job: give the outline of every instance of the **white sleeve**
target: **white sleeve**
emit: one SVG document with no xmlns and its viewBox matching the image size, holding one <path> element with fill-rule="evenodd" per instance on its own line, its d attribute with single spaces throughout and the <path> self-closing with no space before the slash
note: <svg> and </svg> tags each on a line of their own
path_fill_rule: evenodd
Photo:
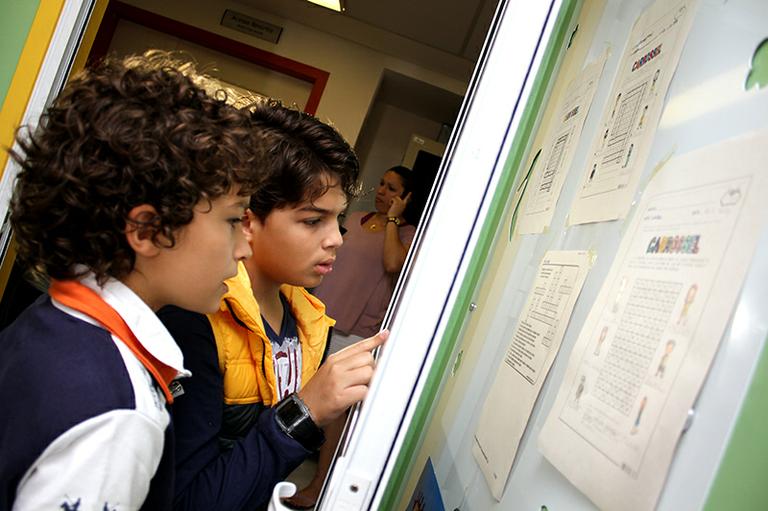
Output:
<svg viewBox="0 0 768 511">
<path fill-rule="evenodd" d="M 164 432 L 160 424 L 139 411 L 122 409 L 112 411 L 92 418 L 68 430 L 51 443 L 25 474 L 19 484 L 13 510 L 100 510 L 104 509 L 131 510 L 139 509 L 147 496 L 150 482 L 158 466 L 163 452 Z"/>
</svg>

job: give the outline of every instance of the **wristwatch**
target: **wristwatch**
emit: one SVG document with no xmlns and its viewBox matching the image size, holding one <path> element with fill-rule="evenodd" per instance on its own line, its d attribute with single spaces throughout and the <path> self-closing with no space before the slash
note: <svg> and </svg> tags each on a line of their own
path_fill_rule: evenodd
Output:
<svg viewBox="0 0 768 511">
<path fill-rule="evenodd" d="M 275 417 L 276 421 L 282 430 L 289 436 L 298 442 L 309 451 L 315 451 L 325 442 L 325 436 L 323 430 L 316 425 L 310 414 L 307 406 L 296 393 L 293 393 L 278 403 L 275 408 Z"/>
<path fill-rule="evenodd" d="M 387 219 L 387 223 L 391 222 L 397 224 L 395 225 L 400 226 L 401 222 L 399 218 L 397 217 L 388 217 Z"/>
</svg>

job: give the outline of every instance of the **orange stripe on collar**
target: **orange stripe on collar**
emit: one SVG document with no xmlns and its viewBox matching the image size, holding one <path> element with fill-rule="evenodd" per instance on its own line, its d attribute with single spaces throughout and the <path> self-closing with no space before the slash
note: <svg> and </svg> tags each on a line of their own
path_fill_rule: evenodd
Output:
<svg viewBox="0 0 768 511">
<path fill-rule="evenodd" d="M 97 321 L 124 343 L 152 375 L 159 385 L 165 396 L 168 403 L 173 403 L 173 397 L 169 388 L 169 383 L 177 376 L 177 371 L 156 359 L 140 342 L 122 317 L 105 301 L 95 292 L 79 282 L 70 280 L 66 281 L 53 280 L 49 289 L 49 294 L 59 302 L 71 308 L 89 316 Z"/>
</svg>

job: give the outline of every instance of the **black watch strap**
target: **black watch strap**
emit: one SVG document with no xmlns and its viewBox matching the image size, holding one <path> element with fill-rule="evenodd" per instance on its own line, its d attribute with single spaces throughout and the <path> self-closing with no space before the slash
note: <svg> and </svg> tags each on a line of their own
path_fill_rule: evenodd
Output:
<svg viewBox="0 0 768 511">
<path fill-rule="evenodd" d="M 275 409 L 275 415 L 276 421 L 282 430 L 289 436 L 298 442 L 306 449 L 310 451 L 315 451 L 325 442 L 325 436 L 323 430 L 316 425 L 309 412 L 309 409 L 295 392 L 278 403 Z"/>
</svg>

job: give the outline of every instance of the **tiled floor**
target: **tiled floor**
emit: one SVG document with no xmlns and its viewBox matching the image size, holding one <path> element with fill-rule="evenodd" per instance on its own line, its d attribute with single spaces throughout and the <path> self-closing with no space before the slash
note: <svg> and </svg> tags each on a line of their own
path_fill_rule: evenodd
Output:
<svg viewBox="0 0 768 511">
<path fill-rule="evenodd" d="M 308 459 L 293 471 L 287 478 L 287 480 L 292 482 L 297 485 L 297 488 L 300 489 L 304 487 L 311 481 L 315 474 L 317 466 L 317 460 L 313 458 Z"/>
</svg>

